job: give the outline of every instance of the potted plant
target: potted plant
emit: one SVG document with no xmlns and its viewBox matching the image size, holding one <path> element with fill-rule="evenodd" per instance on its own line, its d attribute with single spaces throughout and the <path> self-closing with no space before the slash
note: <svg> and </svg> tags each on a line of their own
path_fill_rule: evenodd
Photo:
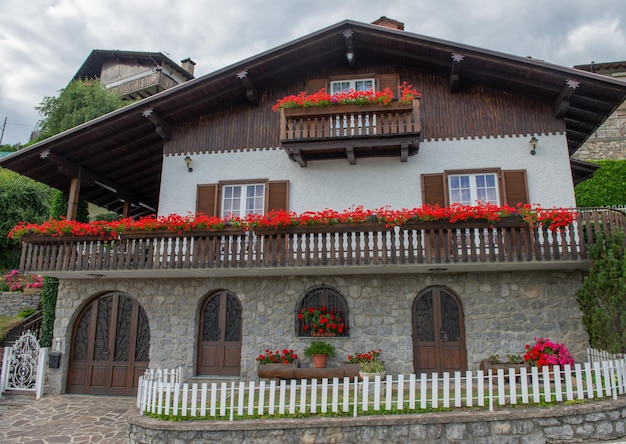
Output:
<svg viewBox="0 0 626 444">
<path fill-rule="evenodd" d="M 359 364 L 359 374 L 361 378 L 368 376 L 371 380 L 378 374 L 382 379 L 386 375 L 384 362 L 380 359 L 381 349 L 374 350 L 364 353 L 360 353 L 353 355 L 348 355 L 348 361 L 352 364 Z"/>
<path fill-rule="evenodd" d="M 327 361 L 329 357 L 335 357 L 335 347 L 329 343 L 322 341 L 312 341 L 308 347 L 304 351 L 305 356 L 312 358 L 314 367 L 317 368 L 322 368 L 326 367 Z"/>
</svg>

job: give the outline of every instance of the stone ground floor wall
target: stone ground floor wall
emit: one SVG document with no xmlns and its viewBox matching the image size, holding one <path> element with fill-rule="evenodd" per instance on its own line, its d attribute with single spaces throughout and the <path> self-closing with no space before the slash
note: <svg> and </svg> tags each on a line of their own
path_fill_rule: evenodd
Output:
<svg viewBox="0 0 626 444">
<path fill-rule="evenodd" d="M 273 420 L 212 421 L 193 421 L 171 422 L 152 419 L 136 414 L 129 416 L 129 443 L 135 444 L 184 443 L 239 443 L 243 442 L 266 443 L 404 443 L 447 444 L 451 443 L 484 444 L 518 443 L 535 444 L 602 441 L 626 436 L 626 397 L 617 400 L 593 401 L 583 404 L 555 407 L 506 409 L 493 412 L 475 409 L 461 411 L 407 415 L 386 415 L 351 418 L 316 418 Z"/>
<path fill-rule="evenodd" d="M 583 328 L 575 294 L 581 283 L 580 272 L 535 271 L 520 272 L 441 274 L 324 276 L 190 279 L 60 280 L 54 336 L 62 339 L 61 369 L 49 369 L 49 391 L 55 393 L 64 392 L 72 330 L 81 309 L 93 298 L 111 291 L 121 291 L 138 300 L 146 312 L 150 327 L 150 368 L 171 368 L 183 365 L 185 381 L 194 376 L 197 338 L 201 307 L 207 296 L 218 290 L 228 290 L 238 297 L 243 307 L 241 376 L 243 380 L 257 379 L 255 358 L 266 349 L 293 348 L 300 356 L 311 339 L 296 337 L 295 320 L 297 303 L 307 289 L 321 285 L 334 287 L 345 297 L 349 311 L 349 338 L 328 338 L 337 347 L 337 355 L 330 364 L 345 360 L 348 354 L 380 348 L 389 373 L 413 373 L 412 305 L 419 292 L 433 286 L 442 286 L 459 297 L 464 314 L 468 367 L 475 370 L 481 360 L 491 355 L 523 354 L 525 344 L 532 343 L 534 337 L 546 337 L 566 344 L 577 360 L 584 360 L 588 338 Z"/>
</svg>

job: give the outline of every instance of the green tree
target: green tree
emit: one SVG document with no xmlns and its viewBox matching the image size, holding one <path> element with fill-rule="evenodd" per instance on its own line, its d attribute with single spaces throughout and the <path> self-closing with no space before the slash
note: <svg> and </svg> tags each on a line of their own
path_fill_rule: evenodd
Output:
<svg viewBox="0 0 626 444">
<path fill-rule="evenodd" d="M 40 124 L 40 135 L 38 140 L 42 140 L 125 106 L 129 102 L 124 102 L 120 96 L 107 90 L 99 81 L 91 80 L 74 80 L 65 88 L 59 91 L 59 97 L 45 97 L 36 108 L 42 117 Z"/>
<path fill-rule="evenodd" d="M 601 167 L 592 178 L 584 181 L 575 186 L 575 193 L 577 206 L 582 207 L 606 207 L 626 205 L 626 160 L 601 160 L 597 162 Z"/>
<path fill-rule="evenodd" d="M 590 338 L 591 347 L 606 350 L 612 353 L 620 353 L 626 351 L 626 270 L 625 239 L 624 232 L 617 230 L 606 237 L 597 239 L 597 243 L 589 247 L 588 252 L 592 261 L 592 267 L 584 278 L 582 287 L 577 293 L 577 300 L 583 314 L 583 323 Z"/>
<path fill-rule="evenodd" d="M 0 152 L 15 152 L 22 148 L 23 146 L 19 143 L 13 145 L 7 144 L 0 145 Z"/>
<path fill-rule="evenodd" d="M 0 168 L 0 269 L 16 269 L 19 265 L 21 247 L 19 241 L 6 238 L 9 231 L 19 222 L 40 223 L 47 219 L 54 190 L 33 180 L 8 170 Z"/>
</svg>

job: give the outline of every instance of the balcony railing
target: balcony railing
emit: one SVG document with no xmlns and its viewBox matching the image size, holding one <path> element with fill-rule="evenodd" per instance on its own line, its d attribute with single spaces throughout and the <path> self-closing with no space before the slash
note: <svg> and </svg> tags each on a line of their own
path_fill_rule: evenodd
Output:
<svg viewBox="0 0 626 444">
<path fill-rule="evenodd" d="M 479 271 L 501 269 L 568 269 L 589 267 L 587 248 L 600 236 L 613 230 L 626 228 L 626 214 L 613 210 L 583 211 L 570 226 L 554 232 L 542 227 L 531 228 L 520 220 L 505 219 L 495 224 L 477 221 L 462 223 L 429 222 L 389 228 L 379 224 L 369 224 L 322 226 L 300 226 L 274 230 L 268 229 L 246 232 L 241 231 L 139 232 L 123 234 L 113 240 L 91 237 L 25 235 L 22 239 L 23 247 L 20 267 L 22 271 L 62 277 L 117 276 L 233 276 L 338 273 L 393 273 L 439 271 Z"/>
<path fill-rule="evenodd" d="M 388 105 L 338 105 L 319 108 L 315 107 L 300 109 L 285 109 L 281 111 L 280 142 L 292 159 L 305 166 L 308 160 L 335 158 L 347 158 L 354 164 L 358 157 L 399 156 L 404 162 L 408 156 L 417 153 L 421 129 L 420 100 L 415 98 L 410 104 L 402 104 L 395 102 Z"/>
<path fill-rule="evenodd" d="M 178 84 L 175 80 L 161 72 L 153 72 L 143 77 L 131 79 L 125 82 L 110 88 L 109 91 L 110 91 L 122 96 L 131 95 L 138 95 L 142 97 L 146 97 L 157 93 L 166 89 L 172 88 Z"/>
</svg>

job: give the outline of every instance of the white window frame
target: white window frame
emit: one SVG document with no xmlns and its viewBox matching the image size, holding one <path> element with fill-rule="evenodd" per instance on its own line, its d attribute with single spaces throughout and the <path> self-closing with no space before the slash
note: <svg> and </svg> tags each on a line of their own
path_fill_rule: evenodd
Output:
<svg viewBox="0 0 626 444">
<path fill-rule="evenodd" d="M 484 171 L 486 172 L 448 174 L 447 181 L 448 179 L 448 195 L 450 204 L 456 203 L 473 206 L 477 206 L 478 202 L 499 205 L 500 203 L 499 180 L 497 172 Z M 486 176 L 493 176 L 493 187 L 488 187 L 488 189 L 493 189 L 495 192 L 495 199 L 491 200 L 483 199 L 479 199 L 478 194 L 477 178 Z M 453 199 L 453 190 L 458 190 L 461 188 L 453 188 L 452 181 L 457 178 L 461 178 L 464 177 L 469 177 L 469 188 L 464 188 L 470 192 L 470 201 L 463 201 L 459 199 Z"/>
<path fill-rule="evenodd" d="M 343 92 L 347 92 L 351 90 L 358 91 L 365 91 L 369 90 L 376 91 L 376 82 L 375 78 L 359 78 L 357 79 L 346 79 L 334 80 L 330 82 L 330 94 L 333 94 Z M 358 87 L 356 83 L 363 82 L 367 82 L 370 81 L 373 87 L 369 88 Z M 339 84 L 339 90 L 335 91 L 334 89 L 336 84 Z M 349 83 L 347 87 L 341 86 L 345 83 Z"/>
<path fill-rule="evenodd" d="M 226 184 L 222 185 L 221 196 L 221 218 L 241 217 L 242 218 L 250 214 L 264 214 L 266 193 L 266 183 L 235 183 L 233 184 Z M 229 210 L 226 209 L 227 205 L 226 204 L 227 200 L 233 198 L 227 197 L 227 188 L 238 188 L 241 190 L 238 214 L 231 210 L 228 204 Z M 256 206 L 250 210 L 248 210 L 247 205 L 248 199 L 253 197 L 256 198 L 261 197 L 261 202 L 260 207 Z M 259 195 L 250 196 L 249 193 L 253 194 L 257 187 L 262 187 Z"/>
</svg>

